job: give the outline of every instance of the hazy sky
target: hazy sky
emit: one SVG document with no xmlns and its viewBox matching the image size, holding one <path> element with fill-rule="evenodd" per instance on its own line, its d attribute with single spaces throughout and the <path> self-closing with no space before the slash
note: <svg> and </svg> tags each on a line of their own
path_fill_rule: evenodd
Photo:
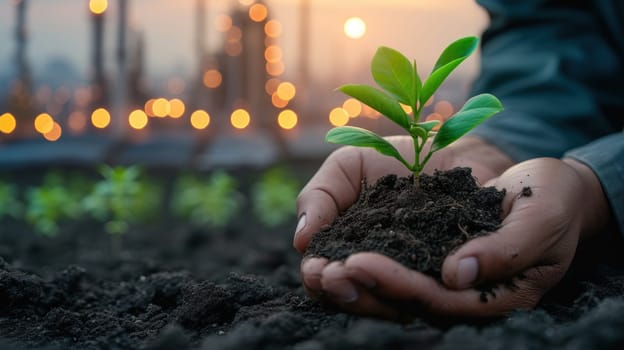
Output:
<svg viewBox="0 0 624 350">
<path fill-rule="evenodd" d="M 429 68 L 438 53 L 447 43 L 462 36 L 480 34 L 486 23 L 485 14 L 470 0 L 309 0 L 311 13 L 310 70 L 316 78 L 353 79 L 348 77 L 356 72 L 358 67 L 367 65 L 376 47 L 382 45 L 394 47 L 419 60 L 420 67 Z M 131 27 L 145 35 L 148 76 L 166 76 L 183 73 L 187 75 L 194 69 L 196 60 L 193 54 L 193 15 L 195 0 L 130 0 Z M 44 63 L 54 58 L 62 58 L 71 62 L 81 75 L 87 73 L 90 54 L 91 25 L 85 0 L 29 0 L 28 24 L 29 38 L 28 56 L 35 74 L 43 68 Z M 266 0 L 272 17 L 283 22 L 284 30 L 280 43 L 284 48 L 287 76 L 296 76 L 299 59 L 299 5 L 303 0 Z M 0 75 L 10 67 L 14 48 L 13 32 L 15 24 L 13 0 L 0 0 Z M 212 25 L 214 17 L 225 12 L 232 6 L 240 6 L 236 0 L 208 0 L 208 46 L 213 48 L 220 43 L 220 35 Z M 114 70 L 113 60 L 117 0 L 110 0 L 110 6 L 107 17 L 106 49 L 108 70 Z M 366 37 L 355 40 L 346 38 L 342 31 L 343 21 L 352 16 L 360 16 L 368 25 Z M 472 58 L 463 69 L 465 73 L 473 73 L 477 61 Z"/>
</svg>

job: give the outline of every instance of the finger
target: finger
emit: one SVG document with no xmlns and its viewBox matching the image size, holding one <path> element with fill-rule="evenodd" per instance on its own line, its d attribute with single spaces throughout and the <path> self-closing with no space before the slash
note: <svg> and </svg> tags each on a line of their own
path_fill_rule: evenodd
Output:
<svg viewBox="0 0 624 350">
<path fill-rule="evenodd" d="M 371 278 L 375 279 L 376 285 L 371 291 L 379 299 L 402 301 L 405 308 L 418 309 L 428 314 L 463 317 L 467 316 L 488 317 L 505 315 L 514 310 L 533 308 L 551 285 L 544 282 L 549 277 L 558 273 L 555 268 L 547 266 L 540 269 L 534 268 L 525 272 L 526 278 L 516 281 L 515 285 L 511 288 L 502 285 L 494 289 L 489 293 L 473 289 L 459 290 L 450 290 L 430 277 L 416 271 L 410 270 L 392 259 L 373 253 L 360 253 L 352 256 L 345 262 L 346 268 L 357 268 L 365 270 Z"/>
<path fill-rule="evenodd" d="M 321 282 L 321 277 L 323 270 L 328 263 L 329 265 L 329 260 L 325 258 L 307 257 L 301 260 L 300 270 L 303 284 L 309 296 L 316 299 L 322 294 L 323 290 Z"/>
<path fill-rule="evenodd" d="M 305 250 L 313 234 L 332 222 L 339 212 L 344 210 L 354 203 L 360 191 L 360 183 L 362 178 L 360 153 L 349 147 L 344 147 L 330 155 L 317 172 L 299 194 L 297 201 L 297 209 L 299 220 L 293 242 L 294 247 L 301 253 Z"/>
</svg>

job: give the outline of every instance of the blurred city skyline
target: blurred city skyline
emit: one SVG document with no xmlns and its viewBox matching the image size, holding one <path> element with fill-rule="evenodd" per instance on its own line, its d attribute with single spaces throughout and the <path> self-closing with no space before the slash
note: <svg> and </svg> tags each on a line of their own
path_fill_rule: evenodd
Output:
<svg viewBox="0 0 624 350">
<path fill-rule="evenodd" d="M 272 37 L 270 46 L 278 47 L 280 74 L 267 73 L 283 82 L 292 82 L 298 91 L 300 100 L 321 101 L 329 114 L 330 103 L 339 103 L 341 98 L 333 90 L 336 86 L 349 82 L 370 82 L 369 63 L 376 48 L 381 45 L 393 47 L 418 60 L 420 74 L 426 75 L 443 47 L 459 37 L 480 34 L 486 23 L 486 16 L 472 0 L 394 0 L 390 1 L 356 0 L 333 1 L 327 0 L 219 0 L 127 0 L 127 29 L 125 38 L 130 62 L 125 65 L 139 64 L 140 82 L 145 88 L 145 99 L 159 97 L 189 99 L 189 90 L 195 89 L 195 81 L 204 79 L 204 85 L 211 64 L 218 65 L 224 63 L 215 61 L 228 47 L 231 26 L 224 29 L 224 18 L 231 20 L 232 13 L 247 13 L 256 2 L 267 6 L 267 17 L 254 22 L 277 22 L 280 28 L 279 35 Z M 77 89 L 85 85 L 98 85 L 93 75 L 103 75 L 111 90 L 120 87 L 114 83 L 120 73 L 117 60 L 119 0 L 108 0 L 106 10 L 100 17 L 102 41 L 101 68 L 94 67 L 94 14 L 89 11 L 90 0 L 28 0 L 25 15 L 26 38 L 21 49 L 16 39 L 17 5 L 21 0 L 0 0 L 0 91 L 0 109 L 20 71 L 27 67 L 31 93 L 36 96 L 41 87 Z M 350 38 L 344 27 L 345 21 L 354 17 L 362 19 L 367 29 L 361 38 Z M 454 75 L 452 79 L 466 83 L 475 73 L 479 60 L 471 58 Z M 260 85 L 251 78 L 255 66 L 245 62 L 244 85 L 263 90 L 265 81 Z M 204 5 L 203 16 L 198 16 L 199 3 Z M 264 71 L 264 63 L 259 62 L 256 69 Z M 198 21 L 202 21 L 202 30 L 198 32 Z M 201 45 L 202 54 L 198 54 L 198 41 Z"/>
</svg>

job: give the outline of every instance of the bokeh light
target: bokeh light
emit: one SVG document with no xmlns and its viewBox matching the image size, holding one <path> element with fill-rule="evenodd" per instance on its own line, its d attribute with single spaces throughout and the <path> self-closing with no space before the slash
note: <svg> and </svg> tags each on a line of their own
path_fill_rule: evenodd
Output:
<svg viewBox="0 0 624 350">
<path fill-rule="evenodd" d="M 53 123 L 52 129 L 48 132 L 44 133 L 43 136 L 47 141 L 54 142 L 60 139 L 62 135 L 62 129 L 61 127 L 58 123 L 54 122 Z"/>
<path fill-rule="evenodd" d="M 203 81 L 204 85 L 208 88 L 214 89 L 219 87 L 222 83 L 223 77 L 222 79 L 222 74 L 216 69 L 209 69 L 204 73 L 203 77 Z"/>
<path fill-rule="evenodd" d="M 276 20 L 269 20 L 265 25 L 264 30 L 265 28 L 265 34 L 270 38 L 277 38 L 281 36 L 282 30 L 282 23 Z"/>
<path fill-rule="evenodd" d="M 94 127 L 102 129 L 107 127 L 110 123 L 111 122 L 111 118 L 110 114 L 107 110 L 103 108 L 99 108 L 94 111 L 93 112 L 91 116 L 91 122 Z"/>
<path fill-rule="evenodd" d="M 267 7 L 263 4 L 259 3 L 257 3 L 252 5 L 249 9 L 249 16 L 251 20 L 256 22 L 260 22 L 264 21 L 267 17 L 268 15 L 268 11 Z"/>
<path fill-rule="evenodd" d="M 282 128 L 288 130 L 292 129 L 297 125 L 298 121 L 298 117 L 296 113 L 292 110 L 288 109 L 288 110 L 281 111 L 278 116 L 278 125 Z"/>
<path fill-rule="evenodd" d="M 344 26 L 344 32 L 347 37 L 354 39 L 358 39 L 364 36 L 366 32 L 366 24 L 361 18 L 357 17 L 351 17 L 345 21 Z"/>
<path fill-rule="evenodd" d="M 216 17 L 215 20 L 214 24 L 217 31 L 225 33 L 225 32 L 229 31 L 232 27 L 232 19 L 231 17 L 227 15 L 221 14 Z"/>
<path fill-rule="evenodd" d="M 179 99 L 175 98 L 169 101 L 170 109 L 169 116 L 172 118 L 177 119 L 183 116 L 184 113 L 186 109 L 184 102 Z"/>
<path fill-rule="evenodd" d="M 279 84 L 279 85 L 276 92 L 279 98 L 288 101 L 292 100 L 295 97 L 296 93 L 296 88 L 293 83 L 287 82 L 283 82 Z"/>
<path fill-rule="evenodd" d="M 265 90 L 268 95 L 273 95 L 277 90 L 277 89 L 281 82 L 278 78 L 269 78 L 265 84 Z"/>
<path fill-rule="evenodd" d="M 231 114 L 230 121 L 232 126 L 237 129 L 244 129 L 250 124 L 251 118 L 249 114 L 246 110 L 242 109 L 237 109 Z"/>
<path fill-rule="evenodd" d="M 354 98 L 349 98 L 344 102 L 342 107 L 348 114 L 350 118 L 355 118 L 359 116 L 362 112 L 362 103 L 357 100 Z"/>
<path fill-rule="evenodd" d="M 269 45 L 265 50 L 265 59 L 267 62 L 274 63 L 280 62 L 282 60 L 283 54 L 282 50 L 279 46 L 275 45 Z"/>
<path fill-rule="evenodd" d="M 449 101 L 443 100 L 440 101 L 436 102 L 434 106 L 434 112 L 439 114 L 440 115 L 445 119 L 450 117 L 454 112 L 454 107 Z"/>
<path fill-rule="evenodd" d="M 130 126 L 135 129 L 139 130 L 144 128 L 147 126 L 148 122 L 148 117 L 146 113 L 142 110 L 138 109 L 133 111 L 129 114 L 129 116 L 128 121 Z"/>
<path fill-rule="evenodd" d="M 170 104 L 168 100 L 164 98 L 159 98 L 154 101 L 152 108 L 154 116 L 162 118 L 170 114 L 171 108 Z"/>
<path fill-rule="evenodd" d="M 329 118 L 330 123 L 334 126 L 343 126 L 347 124 L 350 118 L 348 113 L 344 108 L 338 107 L 333 109 L 330 113 Z"/>
<path fill-rule="evenodd" d="M 266 70 L 269 75 L 274 76 L 279 76 L 283 74 L 285 70 L 285 66 L 283 62 L 279 61 L 281 62 L 274 62 L 276 63 L 268 62 L 266 64 Z"/>
<path fill-rule="evenodd" d="M 107 10 L 108 6 L 108 1 L 106 0 L 90 0 L 89 3 L 89 9 L 92 13 L 97 15 L 102 14 Z"/>
<path fill-rule="evenodd" d="M 34 126 L 36 131 L 42 134 L 44 134 L 50 132 L 53 128 L 55 123 L 53 119 L 50 115 L 46 113 L 42 113 L 37 116 L 34 121 Z"/>
<path fill-rule="evenodd" d="M 156 99 L 150 99 L 145 103 L 144 108 L 144 110 L 147 115 L 151 117 L 153 117 L 155 116 L 153 108 L 154 102 L 155 104 Z"/>
<path fill-rule="evenodd" d="M 15 130 L 17 125 L 16 118 L 10 113 L 5 113 L 0 116 L 0 132 L 1 132 L 5 134 L 10 134 Z"/>
<path fill-rule="evenodd" d="M 200 130 L 202 130 L 206 128 L 210 123 L 210 117 L 208 113 L 206 111 L 202 110 L 197 110 L 192 113 L 190 118 L 190 122 L 193 128 Z"/>
<path fill-rule="evenodd" d="M 289 102 L 288 100 L 281 99 L 277 93 L 277 92 L 273 94 L 272 93 L 271 99 L 272 97 L 272 104 L 277 108 L 283 108 L 287 106 Z"/>
</svg>

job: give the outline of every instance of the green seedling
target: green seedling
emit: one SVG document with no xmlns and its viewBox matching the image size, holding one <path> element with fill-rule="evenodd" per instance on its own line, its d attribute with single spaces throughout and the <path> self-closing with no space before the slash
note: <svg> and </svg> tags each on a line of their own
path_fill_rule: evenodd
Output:
<svg viewBox="0 0 624 350">
<path fill-rule="evenodd" d="M 25 216 L 27 221 L 32 225 L 38 233 L 48 236 L 56 236 L 58 233 L 60 221 L 79 217 L 81 213 L 81 208 L 79 204 L 79 198 L 83 195 L 69 187 L 61 174 L 57 172 L 51 172 L 46 175 L 43 182 L 40 186 L 28 189 L 26 196 L 27 200 Z"/>
<path fill-rule="evenodd" d="M 105 223 L 105 229 L 107 233 L 114 235 L 121 235 L 127 232 L 131 223 L 139 221 L 143 217 L 153 208 L 157 207 L 155 200 L 156 196 L 153 196 L 151 192 L 139 179 L 141 173 L 139 168 L 135 166 L 127 167 L 114 167 L 104 166 L 99 169 L 103 179 L 96 183 L 91 194 L 86 197 L 83 202 L 85 208 L 93 217 Z"/>
<path fill-rule="evenodd" d="M 194 226 L 199 227 L 207 226 L 216 229 L 223 229 L 230 223 L 241 210 L 243 202 L 243 195 L 238 191 L 236 181 L 233 177 L 222 171 L 218 171 L 211 174 L 208 179 L 200 179 L 191 175 L 187 175 L 180 178 L 175 185 L 175 189 L 174 196 L 171 203 L 171 209 L 177 216 L 187 220 Z"/>
<path fill-rule="evenodd" d="M 391 48 L 380 47 L 374 56 L 371 65 L 372 76 L 381 89 L 366 85 L 349 84 L 341 86 L 339 90 L 374 109 L 404 129 L 413 139 L 415 158 L 413 162 L 408 162 L 392 144 L 373 132 L 359 127 L 347 126 L 333 128 L 326 134 L 326 141 L 339 144 L 373 148 L 382 154 L 393 157 L 399 161 L 414 174 L 415 186 L 418 186 L 419 175 L 434 152 L 441 150 L 461 137 L 487 119 L 502 110 L 502 103 L 492 94 L 481 94 L 468 99 L 462 108 L 441 126 L 438 131 L 434 131 L 440 121 L 421 121 L 421 113 L 426 103 L 434 94 L 451 72 L 475 51 L 478 46 L 478 37 L 465 37 L 454 42 L 445 48 L 437 60 L 429 77 L 423 82 L 418 74 L 416 61 L 412 62 L 401 53 Z M 411 115 L 404 111 L 402 104 L 411 108 Z M 426 146 L 429 139 L 432 139 L 429 149 Z"/>
<path fill-rule="evenodd" d="M 255 214 L 263 224 L 269 227 L 276 227 L 285 223 L 296 215 L 296 208 L 295 203 L 300 188 L 300 184 L 293 175 L 283 168 L 279 167 L 271 169 L 264 173 L 260 180 L 252 187 L 252 200 L 253 210 Z"/>
</svg>

